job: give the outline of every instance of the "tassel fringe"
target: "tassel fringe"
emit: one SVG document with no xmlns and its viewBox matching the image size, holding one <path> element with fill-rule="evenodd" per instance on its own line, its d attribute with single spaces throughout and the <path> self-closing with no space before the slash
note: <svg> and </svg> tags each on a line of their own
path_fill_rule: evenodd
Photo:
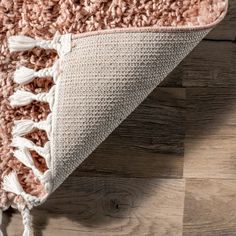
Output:
<svg viewBox="0 0 236 236">
<path fill-rule="evenodd" d="M 49 194 L 52 190 L 51 169 L 50 162 L 51 164 L 50 141 L 47 142 L 43 147 L 38 146 L 28 139 L 21 137 L 36 129 L 46 130 L 49 141 L 51 139 L 51 126 L 52 114 L 50 114 L 45 121 L 36 122 L 29 120 L 20 120 L 15 122 L 12 133 L 13 137 L 12 146 L 16 148 L 14 155 L 19 161 L 29 168 L 31 168 L 36 177 L 44 184 L 45 189 Z M 30 37 L 21 35 L 9 37 L 8 42 L 10 52 L 23 51 L 31 49 L 35 47 L 40 47 L 46 49 L 55 49 L 57 52 L 60 58 L 64 56 L 71 51 L 72 46 L 71 41 L 71 34 L 61 35 L 57 32 L 52 40 L 34 39 Z M 46 199 L 46 197 L 40 199 L 29 194 L 24 191 L 18 179 L 16 171 L 13 171 L 3 178 L 2 187 L 3 190 L 22 196 L 27 204 L 28 208 L 21 209 L 22 219 L 23 217 L 24 231 L 23 236 L 33 236 L 32 223 L 29 209 L 34 206 L 36 206 Z M 16 70 L 14 74 L 14 81 L 19 84 L 25 85 L 33 81 L 37 77 L 52 77 L 55 84 L 60 76 L 60 66 L 61 58 L 51 67 L 42 69 L 37 71 L 23 66 Z M 18 90 L 9 98 L 11 106 L 14 107 L 24 106 L 29 104 L 34 101 L 47 102 L 49 105 L 52 112 L 54 103 L 55 85 L 51 88 L 49 92 L 34 94 L 28 91 L 22 90 Z M 43 173 L 38 170 L 35 165 L 30 150 L 36 151 L 40 156 L 44 157 L 48 168 L 48 170 Z M 1 220 L 1 214 L 0 216 L 0 222 Z M 2 236 L 1 231 L 0 236 Z"/>
<path fill-rule="evenodd" d="M 8 42 L 10 52 L 21 51 L 23 51 L 31 49 L 38 45 L 41 42 L 39 41 L 26 36 L 20 35 L 16 36 L 13 36 L 9 37 Z"/>
<path fill-rule="evenodd" d="M 12 171 L 11 173 L 3 178 L 3 189 L 7 192 L 11 192 L 17 195 L 22 195 L 22 194 L 24 191 L 22 187 L 19 182 L 17 175 L 15 171 Z"/>
<path fill-rule="evenodd" d="M 37 99 L 36 95 L 35 95 L 30 92 L 23 90 L 17 90 L 11 97 L 10 95 L 9 101 L 10 99 L 10 103 L 12 107 L 24 106 L 30 104 L 33 100 Z"/>
<path fill-rule="evenodd" d="M 34 167 L 34 162 L 31 155 L 30 156 L 30 152 L 26 149 L 22 149 L 14 151 L 14 156 L 25 165 L 30 168 L 32 168 L 33 165 Z"/>
<path fill-rule="evenodd" d="M 25 148 L 36 151 L 36 152 L 44 157 L 45 156 L 47 156 L 49 149 L 49 141 L 46 143 L 44 147 L 42 147 L 38 146 L 28 139 L 21 137 L 17 136 L 12 139 L 11 147 L 21 148 Z"/>
<path fill-rule="evenodd" d="M 52 77 L 55 83 L 55 81 L 57 76 L 59 61 L 55 62 L 53 66 L 48 68 L 40 69 L 42 70 L 36 71 L 34 70 L 23 66 L 16 70 L 14 74 L 14 82 L 24 85 L 29 83 L 33 81 L 36 77 Z"/>
<path fill-rule="evenodd" d="M 33 93 L 23 90 L 18 90 L 9 98 L 11 106 L 14 107 L 24 106 L 29 104 L 33 102 L 33 101 L 37 101 L 49 103 L 50 107 L 51 108 L 52 108 L 54 100 L 54 90 L 55 90 L 54 86 L 50 89 L 49 93 L 43 92 L 44 93 L 34 94 Z"/>
<path fill-rule="evenodd" d="M 25 200 L 30 207 L 39 205 L 41 201 L 40 200 L 40 199 L 31 195 L 26 193 L 23 189 L 18 179 L 17 175 L 15 171 L 13 171 L 8 174 L 9 175 L 4 176 L 2 184 L 2 189 L 6 191 L 6 192 L 10 192 L 15 194 L 17 195 L 21 195 Z"/>
<path fill-rule="evenodd" d="M 49 141 L 42 147 L 36 145 L 31 141 L 28 139 L 22 137 L 16 136 L 17 137 L 13 137 L 11 145 L 13 147 L 19 148 L 20 149 L 25 148 L 36 151 L 38 154 L 44 158 L 48 167 L 50 166 L 50 141 Z"/>
<path fill-rule="evenodd" d="M 27 134 L 32 131 L 35 127 L 35 123 L 31 120 L 19 120 L 14 122 L 14 126 L 12 131 L 12 135 L 15 136 L 23 136 Z"/>
<path fill-rule="evenodd" d="M 52 136 L 51 135 L 51 120 L 52 116 L 53 115 L 49 114 L 46 120 L 45 120 L 38 122 L 34 122 L 31 120 L 18 120 L 14 122 L 14 126 L 12 132 L 13 137 L 19 136 L 23 136 L 29 133 L 35 129 L 38 129 L 46 131 L 48 137 Z"/>
<path fill-rule="evenodd" d="M 21 162 L 26 166 L 32 169 L 32 170 L 36 177 L 39 177 L 37 178 L 41 179 L 43 174 L 37 169 L 35 165 L 32 157 L 31 154 L 28 149 L 24 148 L 25 149 L 21 149 L 14 151 L 14 156 Z"/>
<path fill-rule="evenodd" d="M 31 49 L 35 47 L 38 47 L 46 49 L 55 49 L 59 55 L 61 57 L 65 55 L 69 52 L 71 51 L 71 34 L 69 34 L 61 35 L 57 32 L 52 40 L 34 39 L 30 37 L 21 35 L 9 37 L 8 42 L 10 52 L 23 51 L 25 51 Z"/>
<path fill-rule="evenodd" d="M 26 67 L 23 66 L 21 67 L 15 71 L 14 76 L 14 81 L 17 83 L 22 84 L 26 84 L 32 82 L 35 77 L 35 71 L 32 69 L 30 69 Z"/>
</svg>

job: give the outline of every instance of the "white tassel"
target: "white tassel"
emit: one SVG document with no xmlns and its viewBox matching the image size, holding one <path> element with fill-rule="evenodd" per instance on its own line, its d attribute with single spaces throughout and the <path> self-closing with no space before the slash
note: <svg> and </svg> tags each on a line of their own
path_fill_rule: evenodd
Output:
<svg viewBox="0 0 236 236">
<path fill-rule="evenodd" d="M 22 66 L 23 67 L 21 67 L 15 71 L 14 76 L 14 81 L 17 83 L 22 84 L 26 84 L 32 82 L 35 77 L 35 71 L 32 69 Z"/>
<path fill-rule="evenodd" d="M 17 90 L 9 99 L 12 107 L 22 106 L 30 104 L 35 98 L 35 95 L 30 92 L 23 90 Z"/>
<path fill-rule="evenodd" d="M 36 151 L 37 153 L 45 159 L 46 163 L 48 168 L 50 168 L 50 142 L 48 142 L 42 147 L 36 145 L 31 141 L 27 139 L 22 137 L 16 137 L 18 136 L 14 137 L 13 137 L 12 141 L 11 146 L 21 149 L 24 148 L 28 148 L 28 149 Z"/>
<path fill-rule="evenodd" d="M 33 150 L 37 149 L 38 148 L 43 148 L 39 146 L 38 146 L 31 141 L 31 140 L 21 137 L 15 136 L 17 137 L 13 137 L 11 145 L 12 147 L 21 148 L 27 148 Z"/>
<path fill-rule="evenodd" d="M 24 227 L 24 229 L 23 236 L 33 236 L 32 220 L 32 215 L 31 217 L 30 212 L 28 208 L 25 208 L 21 210 L 22 219 Z"/>
<path fill-rule="evenodd" d="M 33 166 L 34 166 L 34 162 L 31 155 L 29 151 L 26 150 L 28 149 L 21 149 L 19 150 L 15 150 L 14 152 L 14 156 L 25 165 L 30 168 Z"/>
<path fill-rule="evenodd" d="M 2 186 L 3 190 L 8 191 L 6 192 L 11 192 L 17 195 L 21 195 L 25 192 L 24 191 L 20 183 L 19 182 L 17 175 L 15 171 L 12 171 L 11 173 L 6 176 L 4 176 Z"/>
<path fill-rule="evenodd" d="M 23 189 L 18 179 L 17 175 L 15 171 L 10 172 L 12 173 L 7 174 L 9 175 L 3 177 L 2 188 L 4 190 L 7 192 L 9 192 L 13 193 L 17 195 L 21 195 L 25 200 L 28 205 L 33 206 L 39 205 L 41 203 L 40 199 L 36 197 L 26 193 Z"/>
<path fill-rule="evenodd" d="M 17 175 L 15 171 L 12 171 L 12 172 L 3 178 L 2 189 L 8 192 L 9 192 L 13 193 L 17 195 L 21 195 L 25 200 L 27 204 L 29 204 L 30 209 L 33 205 L 37 205 L 41 202 L 40 201 L 39 199 L 24 192 L 24 191 L 20 183 L 19 182 Z M 20 210 L 22 215 L 23 223 L 24 227 L 24 231 L 23 236 L 33 236 L 32 221 L 32 219 L 30 213 L 29 208 L 25 207 L 24 209 Z"/>
<path fill-rule="evenodd" d="M 39 177 L 37 178 L 41 179 L 43 175 L 43 173 L 38 170 L 35 165 L 32 157 L 30 151 L 25 148 L 17 150 L 14 151 L 14 156 L 21 162 L 26 166 L 32 169 L 32 170 L 36 177 Z"/>
<path fill-rule="evenodd" d="M 21 51 L 23 51 L 34 48 L 39 42 L 39 41 L 27 36 L 19 35 L 17 36 L 13 36 L 9 37 L 8 42 L 10 52 Z"/>
<path fill-rule="evenodd" d="M 60 57 L 66 54 L 71 51 L 71 34 L 69 34 L 61 35 L 57 32 L 52 40 L 34 39 L 30 37 L 21 35 L 9 37 L 8 42 L 10 52 L 21 51 L 23 51 L 31 49 L 35 47 L 40 47 L 46 49 L 56 49 Z"/>
<path fill-rule="evenodd" d="M 33 122 L 35 121 L 29 120 L 16 120 L 18 121 L 14 121 L 14 126 L 12 130 L 12 135 L 15 136 L 23 136 L 29 133 L 35 128 L 37 123 Z"/>
<path fill-rule="evenodd" d="M 21 148 L 23 149 L 15 150 L 14 152 L 14 156 L 21 162 L 26 166 L 32 169 L 32 170 L 34 174 L 40 181 L 44 186 L 48 188 L 51 186 L 49 182 L 50 172 L 49 170 L 43 173 L 37 169 L 37 168 L 34 163 L 33 159 L 30 152 L 27 148 Z"/>
<path fill-rule="evenodd" d="M 58 71 L 58 69 L 59 61 L 56 61 L 52 67 L 45 68 L 37 71 L 34 70 L 23 66 L 16 70 L 14 74 L 14 81 L 19 84 L 23 84 L 21 85 L 27 84 L 31 82 L 37 77 L 53 77 L 55 83 L 55 78 L 58 76 L 55 76 Z"/>
<path fill-rule="evenodd" d="M 35 122 L 31 120 L 20 120 L 14 121 L 14 126 L 12 131 L 12 135 L 15 136 L 23 136 L 29 133 L 35 129 L 45 130 L 47 134 L 48 138 L 50 138 L 51 134 L 51 122 L 52 114 L 50 113 L 47 118 L 48 119 L 39 122 Z"/>
<path fill-rule="evenodd" d="M 23 90 L 18 90 L 9 98 L 11 106 L 13 107 L 24 106 L 29 104 L 35 100 L 37 101 L 49 103 L 51 110 L 53 105 L 54 99 L 55 86 L 53 86 L 48 93 L 42 92 L 44 93 L 34 94 L 33 93 Z"/>
</svg>

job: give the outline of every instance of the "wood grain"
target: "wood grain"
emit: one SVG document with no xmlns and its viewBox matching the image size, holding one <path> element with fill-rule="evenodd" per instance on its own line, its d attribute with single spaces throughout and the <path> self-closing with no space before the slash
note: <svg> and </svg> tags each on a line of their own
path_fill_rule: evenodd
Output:
<svg viewBox="0 0 236 236">
<path fill-rule="evenodd" d="M 212 135 L 234 136 L 236 131 L 236 121 L 235 117 L 236 109 L 236 88 L 229 87 L 227 88 L 190 88 L 186 89 L 186 135 L 192 135 L 190 136 L 200 137 Z"/>
<path fill-rule="evenodd" d="M 73 236 L 77 235 L 88 236 L 141 235 L 179 236 L 182 235 L 182 224 L 184 197 L 184 180 L 166 179 L 146 179 L 99 177 L 70 177 L 48 200 L 45 204 L 33 210 L 34 221 L 34 225 L 36 236 L 49 236 L 53 235 L 62 236 L 68 235 Z M 7 229 L 8 232 L 22 232 L 21 219 L 18 214 L 15 214 Z"/>
<path fill-rule="evenodd" d="M 236 236 L 236 180 L 228 180 L 206 179 L 188 179 L 186 182 L 185 207 L 184 214 L 184 225 L 183 236 Z"/>
<path fill-rule="evenodd" d="M 236 88 L 188 88 L 186 91 L 186 131 L 185 144 L 184 167 L 184 177 L 189 178 L 236 178 L 236 157 L 235 153 L 236 149 L 236 141 L 235 137 L 236 129 L 236 121 L 235 117 L 236 111 Z"/>
<path fill-rule="evenodd" d="M 216 137 L 212 136 L 208 136 L 203 138 L 198 138 L 190 137 L 186 138 L 185 147 L 184 175 L 185 178 L 210 178 L 236 179 L 236 137 L 228 137 L 220 136 Z"/>
<path fill-rule="evenodd" d="M 236 87 L 236 82 L 235 78 L 236 68 L 235 66 L 236 62 L 236 43 L 228 41 L 202 41 L 192 52 L 181 64 L 181 68 L 178 69 L 182 71 L 178 75 L 182 77 L 184 87 Z"/>
<path fill-rule="evenodd" d="M 219 41 L 203 40 L 180 64 L 162 83 L 161 86 L 166 87 L 181 87 L 182 85 L 185 87 L 236 87 L 235 72 L 236 74 L 236 43 L 231 41 Z"/>
</svg>

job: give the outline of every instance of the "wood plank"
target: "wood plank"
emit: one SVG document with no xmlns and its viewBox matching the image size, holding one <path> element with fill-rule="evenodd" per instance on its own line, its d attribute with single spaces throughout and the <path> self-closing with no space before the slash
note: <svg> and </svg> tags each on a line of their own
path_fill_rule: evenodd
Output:
<svg viewBox="0 0 236 236">
<path fill-rule="evenodd" d="M 195 138 L 200 137 L 208 137 L 211 135 L 218 135 L 231 137 L 235 136 L 236 130 L 236 121 L 235 117 L 236 111 L 236 88 L 227 87 L 229 88 L 186 88 L 186 135 L 195 136 Z"/>
<path fill-rule="evenodd" d="M 213 41 L 203 40 L 180 64 L 175 70 L 171 72 L 168 76 L 160 85 L 162 87 L 224 87 L 230 86 L 231 87 L 236 87 L 236 82 L 235 78 L 236 74 L 236 44 L 232 42 L 228 41 Z"/>
<path fill-rule="evenodd" d="M 193 136 L 189 136 L 191 137 L 186 137 L 185 148 L 184 171 L 184 177 L 189 178 L 213 178 L 236 179 L 236 152 L 235 154 L 236 146 L 236 138 L 230 137 L 219 136 L 219 137 L 210 136 L 203 138 L 196 138 Z"/>
<path fill-rule="evenodd" d="M 88 236 L 137 235 L 178 236 L 182 235 L 183 208 L 184 198 L 184 189 L 185 185 L 183 180 L 157 179 L 105 178 L 70 177 L 48 200 L 45 204 L 33 210 L 34 222 L 34 227 L 37 235 L 49 236 L 53 235 L 62 236 L 66 235 L 75 236 L 79 235 Z M 8 225 L 7 232 L 16 232 L 12 235 L 21 235 L 22 229 L 21 222 L 21 218 L 19 214 L 14 214 L 12 220 Z"/>
<path fill-rule="evenodd" d="M 236 172 L 235 168 L 236 164 L 236 158 L 235 154 L 236 142 L 235 136 L 236 130 L 236 121 L 235 117 L 236 111 L 236 88 L 188 88 L 186 91 L 186 127 L 185 146 L 184 169 L 184 177 L 193 178 L 236 178 Z"/>
<path fill-rule="evenodd" d="M 236 110 L 236 88 L 188 88 L 186 91 L 186 127 L 185 146 L 184 169 L 184 177 L 193 178 L 236 178 L 236 169 L 235 171 L 236 161 L 235 155 L 236 141 L 235 137 L 236 129 L 236 122 L 235 118 Z"/>
<path fill-rule="evenodd" d="M 186 182 L 186 193 L 185 202 L 184 219 L 183 236 L 236 236 L 236 180 L 199 179 L 187 179 Z"/>
<path fill-rule="evenodd" d="M 185 130 L 184 126 L 185 108 L 185 89 L 157 88 L 110 136 L 74 173 L 74 175 L 81 176 L 88 176 L 111 175 L 127 177 L 151 177 L 174 178 L 181 178 L 183 170 L 183 162 L 184 142 Z"/>
<path fill-rule="evenodd" d="M 202 41 L 192 52 L 180 65 L 176 74 L 177 78 L 176 79 L 181 77 L 183 82 L 183 87 L 228 87 L 226 86 L 234 87 L 236 86 L 236 82 L 235 78 L 236 74 L 236 44 L 232 43 L 233 42 Z"/>
</svg>

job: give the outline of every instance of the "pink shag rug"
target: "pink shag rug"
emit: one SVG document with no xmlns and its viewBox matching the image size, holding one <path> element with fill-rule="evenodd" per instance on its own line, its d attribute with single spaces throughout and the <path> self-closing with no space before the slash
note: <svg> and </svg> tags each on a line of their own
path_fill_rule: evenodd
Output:
<svg viewBox="0 0 236 236">
<path fill-rule="evenodd" d="M 37 122 L 46 118 L 50 111 L 48 105 L 43 103 L 35 102 L 29 105 L 15 109 L 10 106 L 8 98 L 19 86 L 13 82 L 12 77 L 14 70 L 19 66 L 19 62 L 23 65 L 37 70 L 43 68 L 51 66 L 57 57 L 55 52 L 51 50 L 41 50 L 36 48 L 30 51 L 26 52 L 9 53 L 7 45 L 7 38 L 12 35 L 18 35 L 20 34 L 47 39 L 51 39 L 58 30 L 61 33 L 81 33 L 112 28 L 140 27 L 151 26 L 155 27 L 170 26 L 174 27 L 206 25 L 217 20 L 225 8 L 225 0 L 219 0 L 120 0 L 60 0 L 2 0 L 0 3 L 0 43 L 1 47 L 0 58 L 0 170 L 0 180 L 12 170 L 16 170 L 21 184 L 26 192 L 36 196 L 44 195 L 44 190 L 40 183 L 35 177 L 32 171 L 16 159 L 13 155 L 10 145 L 12 136 L 11 133 L 14 120 L 29 119 Z M 46 79 L 35 80 L 28 85 L 22 86 L 26 90 L 38 93 L 44 91 L 48 91 L 52 85 L 51 77 Z M 23 199 L 19 196 L 0 190 L 0 202 L 1 208 L 7 208 L 10 203 L 16 203 L 23 202 Z M 26 137 L 42 147 L 47 140 L 47 135 L 42 131 L 37 130 Z M 36 153 L 32 153 L 36 167 L 42 171 L 46 171 L 46 165 L 43 158 Z"/>
</svg>

